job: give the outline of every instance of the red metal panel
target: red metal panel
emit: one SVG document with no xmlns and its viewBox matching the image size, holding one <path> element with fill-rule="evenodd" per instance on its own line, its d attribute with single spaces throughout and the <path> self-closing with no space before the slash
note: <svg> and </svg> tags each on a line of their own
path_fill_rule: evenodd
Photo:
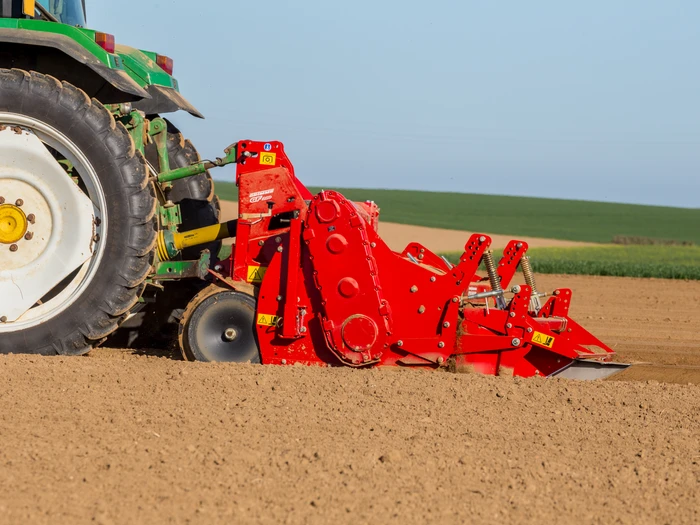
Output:
<svg viewBox="0 0 700 525">
<path fill-rule="evenodd" d="M 373 202 L 353 203 L 335 191 L 325 191 L 313 197 L 298 179 L 280 142 L 243 141 L 238 145 L 242 156 L 237 168 L 239 191 L 239 218 L 236 242 L 229 264 L 221 271 L 235 281 L 247 281 L 258 288 L 256 329 L 263 363 L 361 366 L 386 365 L 465 368 L 487 374 L 548 375 L 578 358 L 609 359 L 613 351 L 568 317 L 571 290 L 558 289 L 538 313 L 528 311 L 531 289 L 523 284 L 505 293 L 505 309 L 495 308 L 493 298 L 466 298 L 491 289 L 476 271 L 492 240 L 485 234 L 472 234 L 457 265 L 451 266 L 421 245 L 412 242 L 402 253 L 393 252 L 377 234 L 378 208 Z M 508 287 L 527 248 L 526 242 L 513 240 L 507 246 L 497 268 L 502 287 Z"/>
</svg>

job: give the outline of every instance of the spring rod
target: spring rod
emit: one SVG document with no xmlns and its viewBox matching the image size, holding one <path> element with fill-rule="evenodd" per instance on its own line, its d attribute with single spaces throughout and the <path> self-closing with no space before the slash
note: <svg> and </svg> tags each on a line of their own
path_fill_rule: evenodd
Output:
<svg viewBox="0 0 700 525">
<path fill-rule="evenodd" d="M 497 292 L 498 294 L 495 298 L 496 306 L 501 309 L 506 309 L 506 302 L 503 296 L 503 291 L 500 280 L 493 257 L 492 251 L 488 250 L 483 253 L 482 259 L 486 268 L 491 286 L 493 292 Z"/>
<path fill-rule="evenodd" d="M 483 261 L 487 271 L 491 286 L 493 291 L 501 291 L 502 289 L 499 277 L 497 273 L 492 251 L 488 250 L 483 253 Z"/>
<path fill-rule="evenodd" d="M 531 298 L 530 305 L 532 310 L 537 311 L 541 310 L 541 304 L 538 293 L 534 276 L 530 262 L 529 256 L 523 256 L 520 261 L 521 267 L 526 284 L 531 288 Z"/>
<path fill-rule="evenodd" d="M 523 256 L 520 261 L 522 270 L 526 284 L 530 287 L 533 295 L 537 293 L 535 280 L 533 272 L 531 267 L 530 260 L 529 256 Z"/>
</svg>

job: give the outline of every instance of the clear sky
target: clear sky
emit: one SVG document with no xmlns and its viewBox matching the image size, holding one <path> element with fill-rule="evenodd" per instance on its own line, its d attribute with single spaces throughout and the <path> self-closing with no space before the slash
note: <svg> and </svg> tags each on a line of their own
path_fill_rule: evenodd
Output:
<svg viewBox="0 0 700 525">
<path fill-rule="evenodd" d="M 282 140 L 300 178 L 307 184 L 329 187 L 378 187 L 535 196 L 700 207 L 700 3 L 696 0 L 483 1 L 313 0 L 248 2 L 217 0 L 193 2 L 182 0 L 88 0 L 88 26 L 115 34 L 118 42 L 171 55 L 183 94 L 207 117 L 203 122 L 179 112 L 171 117 L 207 158 L 217 156 L 230 143 L 243 139 Z M 218 173 L 230 180 L 234 169 Z"/>
</svg>

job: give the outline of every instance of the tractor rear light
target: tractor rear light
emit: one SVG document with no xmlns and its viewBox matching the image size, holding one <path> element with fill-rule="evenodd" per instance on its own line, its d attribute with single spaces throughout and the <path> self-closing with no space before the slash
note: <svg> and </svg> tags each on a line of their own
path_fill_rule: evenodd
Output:
<svg viewBox="0 0 700 525">
<path fill-rule="evenodd" d="M 173 59 L 163 55 L 156 55 L 156 61 L 157 65 L 161 67 L 164 71 L 171 75 L 173 74 Z"/>
<path fill-rule="evenodd" d="M 99 32 L 95 32 L 95 42 L 106 51 L 109 53 L 115 53 L 115 37 L 110 34 Z"/>
</svg>

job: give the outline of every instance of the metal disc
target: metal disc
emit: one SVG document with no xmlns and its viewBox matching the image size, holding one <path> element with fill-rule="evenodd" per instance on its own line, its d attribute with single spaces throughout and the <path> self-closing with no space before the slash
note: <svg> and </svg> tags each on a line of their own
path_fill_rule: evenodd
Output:
<svg viewBox="0 0 700 525">
<path fill-rule="evenodd" d="M 255 331 L 255 315 L 256 303 L 254 298 L 248 295 L 232 291 L 222 291 L 209 296 L 196 305 L 185 325 L 182 343 L 194 359 L 202 361 L 227 362 L 242 362 L 261 363 Z"/>
</svg>

